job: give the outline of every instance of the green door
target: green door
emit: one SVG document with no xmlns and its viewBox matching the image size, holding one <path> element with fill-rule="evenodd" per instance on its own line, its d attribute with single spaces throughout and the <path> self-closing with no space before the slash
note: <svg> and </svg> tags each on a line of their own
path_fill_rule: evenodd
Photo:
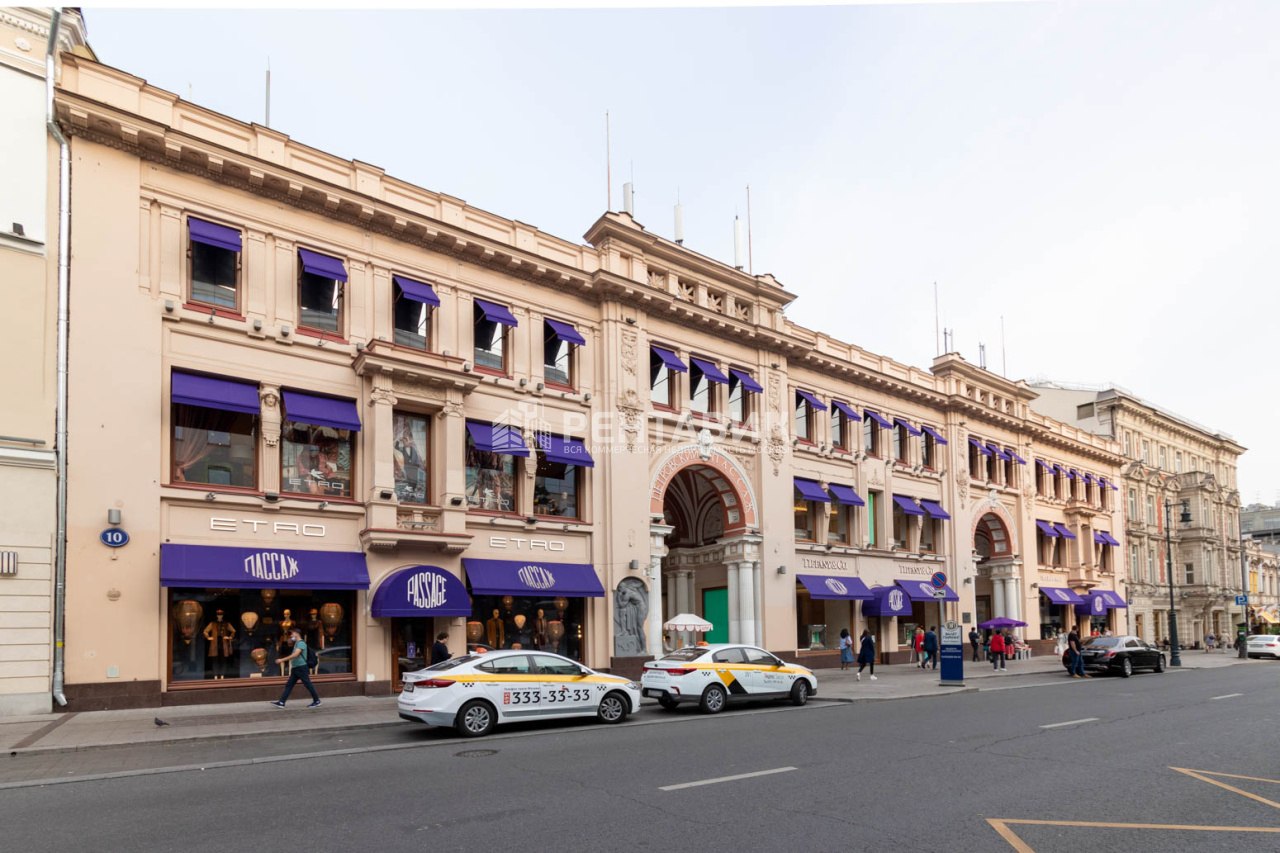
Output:
<svg viewBox="0 0 1280 853">
<path fill-rule="evenodd" d="M 703 589 L 702 616 L 714 626 L 712 630 L 703 634 L 703 639 L 709 643 L 728 643 L 728 588 Z"/>
</svg>

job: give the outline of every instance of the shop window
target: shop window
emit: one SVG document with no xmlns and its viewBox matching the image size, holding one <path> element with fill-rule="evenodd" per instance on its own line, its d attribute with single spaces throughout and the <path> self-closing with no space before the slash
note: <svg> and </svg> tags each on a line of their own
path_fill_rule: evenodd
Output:
<svg viewBox="0 0 1280 853">
<path fill-rule="evenodd" d="M 866 511 L 868 526 L 868 545 L 872 548 L 878 548 L 880 540 L 878 531 L 879 525 L 879 509 L 883 492 L 869 491 L 866 497 Z"/>
<path fill-rule="evenodd" d="M 749 404 L 748 393 L 736 374 L 731 371 L 729 375 L 728 414 L 731 421 L 736 424 L 745 424 L 749 415 Z"/>
<path fill-rule="evenodd" d="M 852 508 L 844 505 L 837 501 L 832 501 L 830 506 L 827 541 L 832 544 L 848 544 L 849 538 L 850 521 L 849 516 Z"/>
<path fill-rule="evenodd" d="M 203 682 L 227 687 L 227 681 L 244 679 L 244 685 L 262 685 L 264 677 L 281 680 L 288 675 L 288 665 L 276 662 L 293 651 L 288 639 L 291 628 L 298 627 L 318 658 L 313 675 L 351 675 L 354 656 L 352 620 L 355 609 L 355 593 L 341 590 L 251 589 L 195 589 L 173 588 L 168 591 L 170 684 Z"/>
<path fill-rule="evenodd" d="M 402 503 L 428 504 L 427 459 L 429 431 L 429 418 L 415 414 L 396 412 L 393 416 L 393 469 L 396 495 Z"/>
<path fill-rule="evenodd" d="M 794 492 L 794 536 L 797 541 L 813 542 L 816 538 L 816 519 L 818 510 L 815 502 L 806 500 L 797 488 Z"/>
<path fill-rule="evenodd" d="M 305 265 L 299 272 L 299 326 L 324 334 L 341 336 L 344 287 L 344 280 L 321 272 L 310 272 Z"/>
<path fill-rule="evenodd" d="M 281 443 L 282 491 L 296 494 L 319 495 L 328 497 L 351 498 L 354 454 L 354 442 L 350 430 L 285 421 L 282 428 Z"/>
<path fill-rule="evenodd" d="M 794 397 L 794 437 L 804 441 L 813 442 L 814 419 L 811 413 L 809 404 L 798 392 Z"/>
<path fill-rule="evenodd" d="M 193 238 L 189 245 L 189 254 L 191 286 L 190 301 L 211 308 L 238 312 L 240 253 L 225 246 L 203 242 Z"/>
<path fill-rule="evenodd" d="M 935 468 L 937 447 L 936 442 L 932 435 L 927 432 L 923 432 L 921 439 L 921 458 L 923 467 L 931 470 Z"/>
<path fill-rule="evenodd" d="M 669 408 L 673 406 L 674 372 L 657 353 L 651 351 L 650 360 L 651 391 L 650 396 L 651 402 Z"/>
<path fill-rule="evenodd" d="M 907 550 L 909 546 L 910 529 L 909 527 L 911 519 L 895 501 L 892 507 L 892 520 L 894 548 L 898 550 Z"/>
<path fill-rule="evenodd" d="M 409 298 L 397 282 L 394 287 L 393 319 L 394 323 L 394 338 L 397 345 L 427 351 L 430 347 L 430 327 L 433 310 L 433 306 L 425 302 Z"/>
<path fill-rule="evenodd" d="M 691 411 L 702 414 L 707 414 L 714 410 L 713 399 L 714 393 L 711 381 L 695 361 L 689 368 L 689 379 L 690 407 Z"/>
<path fill-rule="evenodd" d="M 907 430 L 905 426 L 899 424 L 894 426 L 892 430 L 893 458 L 899 462 L 904 464 L 908 464 L 908 456 L 909 439 Z"/>
<path fill-rule="evenodd" d="M 565 324 L 560 324 L 566 331 L 557 330 L 549 321 L 544 321 L 544 376 L 547 383 L 559 385 L 570 388 L 575 387 L 575 379 L 573 371 L 574 355 L 577 344 L 567 339 L 568 331 L 574 331 Z"/>
<path fill-rule="evenodd" d="M 505 512 L 518 512 L 515 456 L 508 453 L 499 453 L 478 449 L 472 436 L 468 430 L 466 445 L 465 492 L 469 507 L 482 510 Z"/>
<path fill-rule="evenodd" d="M 505 595 L 501 596 L 473 596 L 472 611 L 466 627 L 469 648 L 480 644 L 492 649 L 522 649 L 532 652 L 550 652 L 578 661 L 584 660 L 585 612 L 585 599 L 578 597 Z M 518 661 L 539 660 L 539 655 L 515 656 Z M 492 665 L 496 666 L 511 658 L 492 660 Z"/>
<path fill-rule="evenodd" d="M 549 461 L 544 454 L 539 454 L 536 470 L 534 488 L 534 515 L 579 518 L 579 478 L 582 467 L 561 462 Z"/>
<path fill-rule="evenodd" d="M 258 417 L 254 415 L 175 403 L 172 407 L 172 483 L 192 483 L 252 489 L 256 487 L 256 461 Z"/>
<path fill-rule="evenodd" d="M 477 304 L 473 307 L 474 329 L 474 361 L 476 366 L 505 373 L 506 364 L 505 359 L 508 326 L 493 319 Z"/>
<path fill-rule="evenodd" d="M 864 417 L 863 424 L 863 452 L 869 456 L 879 457 L 880 443 L 879 428 L 877 423 L 871 417 Z"/>
</svg>

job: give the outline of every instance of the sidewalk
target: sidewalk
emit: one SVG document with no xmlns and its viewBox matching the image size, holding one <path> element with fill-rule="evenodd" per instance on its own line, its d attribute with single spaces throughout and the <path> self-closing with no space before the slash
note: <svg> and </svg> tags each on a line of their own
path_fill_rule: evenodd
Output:
<svg viewBox="0 0 1280 853">
<path fill-rule="evenodd" d="M 395 696 L 327 698 L 321 708 L 307 709 L 305 698 L 292 701 L 287 709 L 276 709 L 263 702 L 91 712 L 0 718 L 0 748 L 12 755 L 71 752 L 90 749 L 253 737 L 406 725 L 397 718 Z M 861 702 L 950 695 L 958 692 L 1071 683 L 1056 657 L 1044 656 L 1009 663 L 1007 674 L 995 674 L 988 663 L 966 661 L 964 687 L 939 686 L 938 672 L 906 664 L 877 667 L 877 680 L 871 682 L 866 672 L 860 682 L 855 679 L 855 668 L 842 672 L 838 669 L 815 670 L 820 685 L 815 701 Z M 1233 655 L 1187 651 L 1182 654 L 1183 669 L 1219 667 L 1245 663 Z M 170 725 L 157 727 L 157 717 Z M 645 710 L 657 704 L 646 701 Z"/>
</svg>

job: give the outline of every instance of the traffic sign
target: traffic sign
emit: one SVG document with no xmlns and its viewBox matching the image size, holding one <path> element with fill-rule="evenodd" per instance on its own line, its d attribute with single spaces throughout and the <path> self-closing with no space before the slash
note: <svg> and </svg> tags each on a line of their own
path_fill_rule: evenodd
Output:
<svg viewBox="0 0 1280 853">
<path fill-rule="evenodd" d="M 933 586 L 940 589 L 946 586 L 947 582 L 947 576 L 943 571 L 934 572 L 931 578 L 931 582 Z"/>
<path fill-rule="evenodd" d="M 945 600 L 947 596 L 947 590 L 944 588 L 937 588 L 932 591 L 933 597 L 938 600 Z"/>
<path fill-rule="evenodd" d="M 121 547 L 127 544 L 130 539 L 129 535 L 123 529 L 117 528 L 109 528 L 102 531 L 100 535 L 100 541 L 107 546 L 115 548 Z"/>
<path fill-rule="evenodd" d="M 1244 606 L 1248 604 L 1248 595 L 1239 595 L 1235 597 L 1235 604 L 1238 606 Z"/>
</svg>

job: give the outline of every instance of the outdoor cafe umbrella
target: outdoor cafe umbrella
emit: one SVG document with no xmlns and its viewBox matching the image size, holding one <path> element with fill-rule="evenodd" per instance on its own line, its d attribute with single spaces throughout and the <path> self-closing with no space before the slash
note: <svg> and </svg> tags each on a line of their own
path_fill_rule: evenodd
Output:
<svg viewBox="0 0 1280 853">
<path fill-rule="evenodd" d="M 998 617 L 979 624 L 977 627 L 981 629 L 999 629 L 1017 627 L 1025 627 L 1027 623 L 1005 617 Z"/>
<path fill-rule="evenodd" d="M 673 617 L 664 624 L 664 628 L 671 631 L 688 633 L 692 632 L 703 633 L 713 630 L 713 624 L 693 614 L 683 613 Z"/>
</svg>

